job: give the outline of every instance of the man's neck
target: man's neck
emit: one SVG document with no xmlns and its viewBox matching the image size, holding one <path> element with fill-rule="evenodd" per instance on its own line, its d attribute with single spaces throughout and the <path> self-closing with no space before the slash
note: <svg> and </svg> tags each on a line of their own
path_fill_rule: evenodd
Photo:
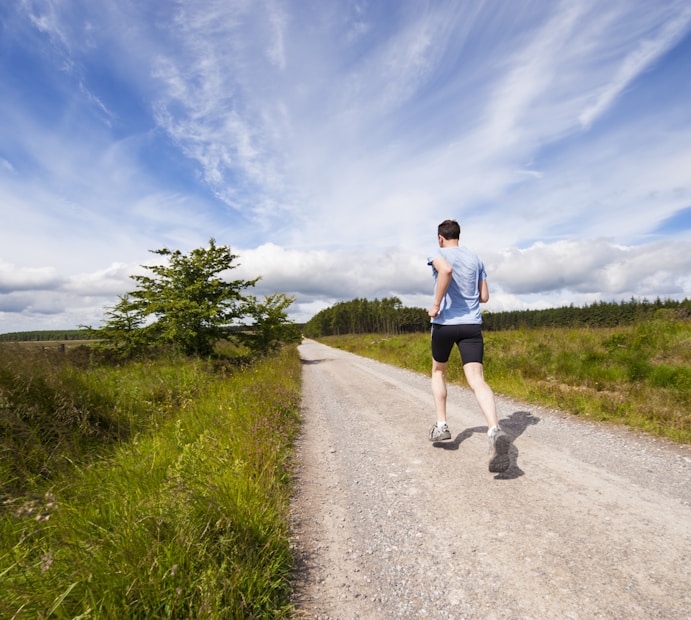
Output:
<svg viewBox="0 0 691 620">
<path fill-rule="evenodd" d="M 459 239 L 446 239 L 442 237 L 442 241 L 441 246 L 442 248 L 451 247 L 457 247 L 459 244 Z"/>
</svg>

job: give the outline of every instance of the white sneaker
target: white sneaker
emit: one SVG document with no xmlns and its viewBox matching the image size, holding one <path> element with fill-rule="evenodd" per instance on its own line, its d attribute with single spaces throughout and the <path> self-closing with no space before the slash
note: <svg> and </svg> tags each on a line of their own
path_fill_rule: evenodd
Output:
<svg viewBox="0 0 691 620">
<path fill-rule="evenodd" d="M 447 424 L 445 424 L 441 427 L 439 427 L 435 424 L 432 428 L 429 433 L 429 441 L 438 441 L 447 440 L 451 439 L 451 434 Z"/>
<path fill-rule="evenodd" d="M 510 444 L 510 438 L 502 429 L 497 427 L 495 431 L 489 436 L 489 471 L 493 473 L 503 473 L 510 467 L 510 458 L 509 454 Z"/>
</svg>

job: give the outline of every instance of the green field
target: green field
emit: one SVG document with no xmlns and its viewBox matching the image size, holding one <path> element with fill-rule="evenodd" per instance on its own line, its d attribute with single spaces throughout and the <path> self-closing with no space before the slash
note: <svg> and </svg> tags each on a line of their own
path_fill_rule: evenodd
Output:
<svg viewBox="0 0 691 620">
<path fill-rule="evenodd" d="M 497 393 L 590 419 L 620 424 L 683 443 L 691 443 L 691 321 L 651 320 L 629 327 L 607 328 L 540 328 L 485 332 L 485 374 L 488 382 Z M 429 334 L 410 334 L 397 336 L 365 335 L 331 336 L 318 339 L 326 344 L 426 374 L 430 374 L 431 362 Z M 457 352 L 448 365 L 448 380 L 464 385 L 462 368 Z"/>
</svg>

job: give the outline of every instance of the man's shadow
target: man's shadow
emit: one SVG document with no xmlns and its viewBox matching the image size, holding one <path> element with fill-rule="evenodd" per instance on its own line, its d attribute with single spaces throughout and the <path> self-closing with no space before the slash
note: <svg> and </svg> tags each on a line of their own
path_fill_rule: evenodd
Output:
<svg viewBox="0 0 691 620">
<path fill-rule="evenodd" d="M 540 418 L 527 411 L 516 411 L 507 418 L 500 420 L 500 424 L 502 428 L 511 438 L 511 445 L 509 454 L 510 458 L 510 465 L 506 472 L 500 473 L 495 476 L 495 479 L 515 479 L 525 474 L 518 465 L 518 459 L 519 451 L 515 444 L 515 439 L 521 435 L 528 427 L 539 423 Z M 476 433 L 482 433 L 486 436 L 488 430 L 487 426 L 479 426 L 466 429 L 457 435 L 452 441 L 434 442 L 432 446 L 448 450 L 458 450 L 462 443 Z"/>
</svg>

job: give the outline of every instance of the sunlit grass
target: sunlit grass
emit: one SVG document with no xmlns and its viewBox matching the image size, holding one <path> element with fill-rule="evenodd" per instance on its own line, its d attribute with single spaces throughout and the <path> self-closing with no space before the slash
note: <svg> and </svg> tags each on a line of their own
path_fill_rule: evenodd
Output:
<svg viewBox="0 0 691 620">
<path fill-rule="evenodd" d="M 691 443 L 691 323 L 668 320 L 652 320 L 632 327 L 593 329 L 546 328 L 485 332 L 485 373 L 489 383 L 497 393 L 593 419 L 623 424 L 683 443 Z M 417 334 L 389 337 L 376 335 L 329 337 L 321 339 L 327 344 L 429 375 L 431 364 L 429 334 Z M 449 381 L 465 384 L 458 353 L 451 357 L 447 374 Z"/>
<path fill-rule="evenodd" d="M 30 475 L 13 496 L 6 491 L 0 519 L 0 618 L 276 618 L 289 616 L 291 555 L 288 542 L 287 519 L 290 489 L 289 463 L 291 446 L 298 427 L 300 364 L 294 347 L 252 366 L 234 369 L 203 361 L 178 359 L 131 364 L 118 368 L 90 368 L 74 393 L 89 392 L 89 403 L 102 402 L 105 413 L 117 418 L 127 432 L 111 436 L 104 452 L 72 453 L 70 466 L 51 470 L 48 476 Z M 64 390 L 73 369 L 65 367 L 49 380 Z"/>
</svg>

